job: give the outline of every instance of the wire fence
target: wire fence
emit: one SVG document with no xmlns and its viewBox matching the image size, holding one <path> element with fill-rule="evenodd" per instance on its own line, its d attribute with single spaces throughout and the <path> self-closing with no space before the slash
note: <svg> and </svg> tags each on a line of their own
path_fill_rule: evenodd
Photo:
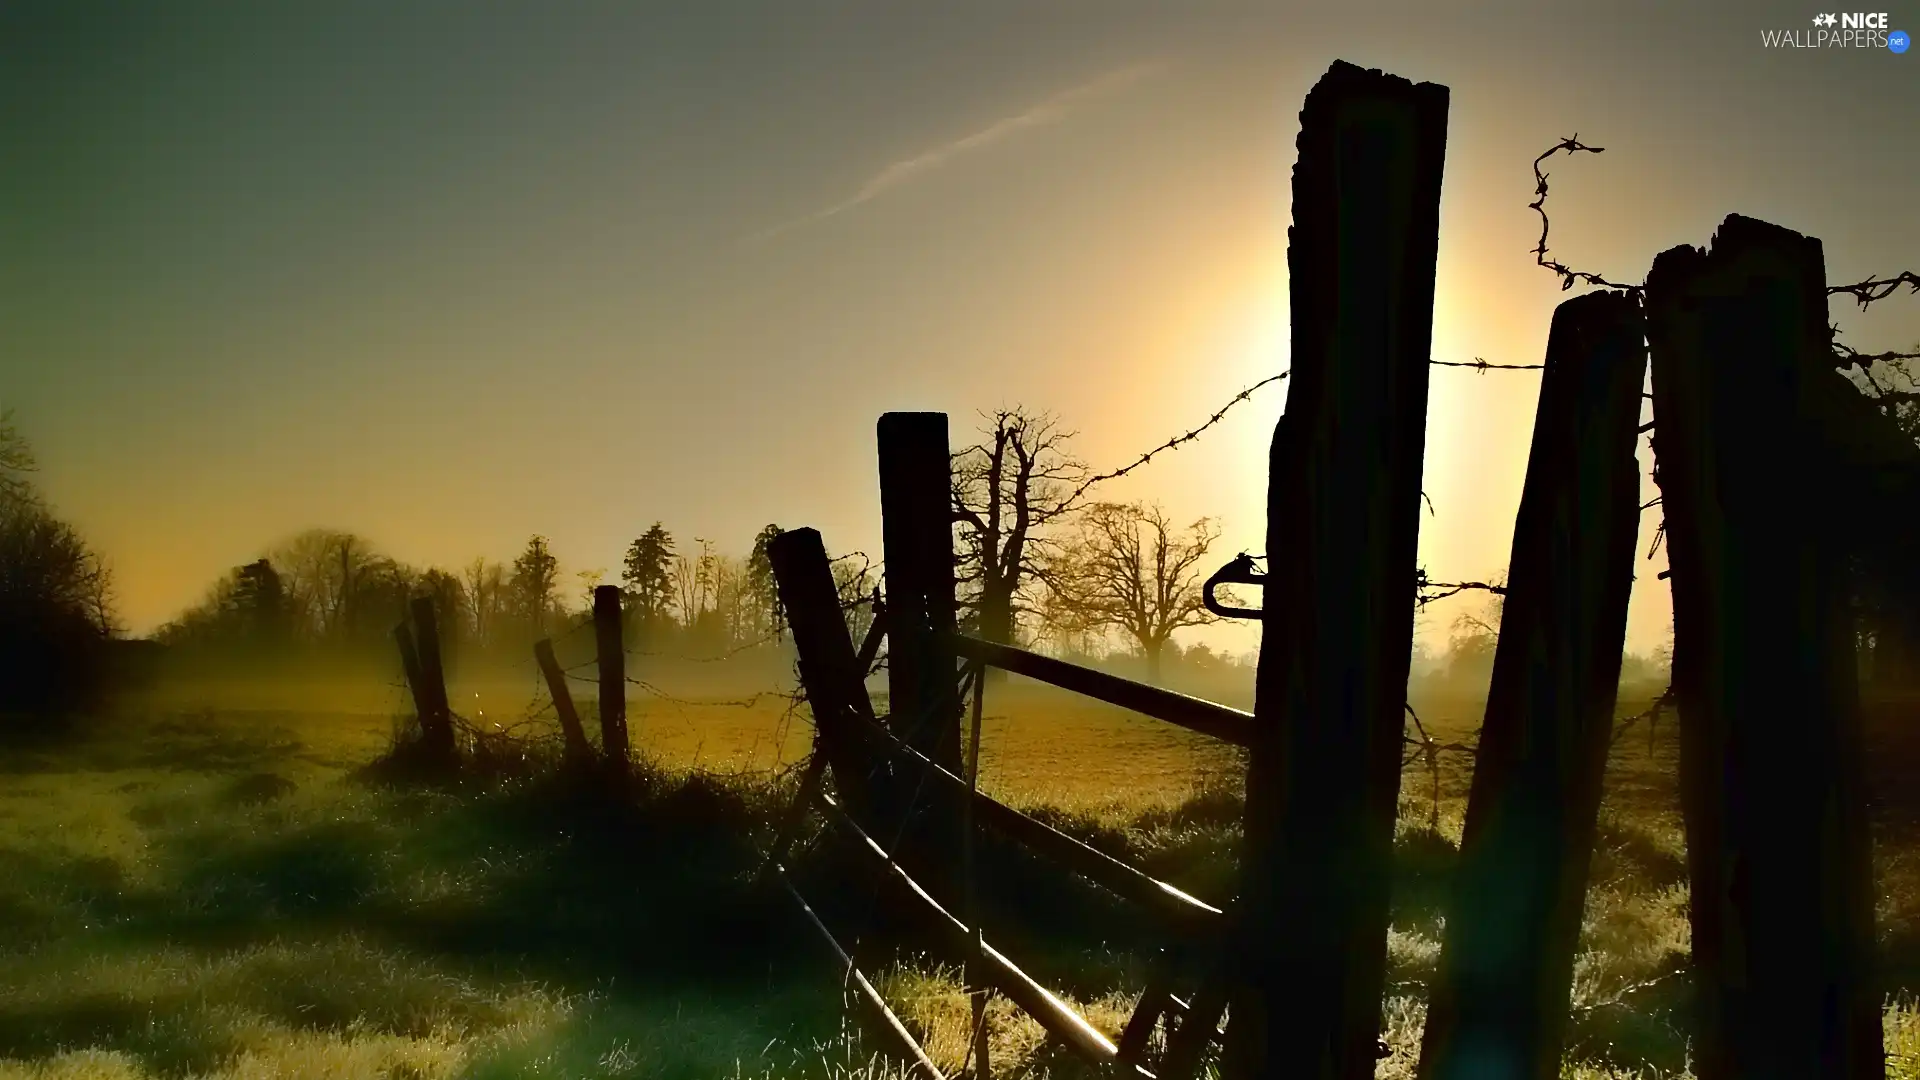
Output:
<svg viewBox="0 0 1920 1080">
<path fill-rule="evenodd" d="M 1527 207 L 1540 217 L 1540 237 L 1531 252 L 1537 265 L 1555 274 L 1565 292 L 1579 283 L 1644 297 L 1644 285 L 1620 282 L 1598 272 L 1577 269 L 1551 256 L 1548 241 L 1552 224 L 1545 206 L 1552 190 L 1543 165 L 1556 155 L 1601 154 L 1605 148 L 1584 143 L 1576 133 L 1555 143 L 1533 159 L 1534 198 Z M 796 671 L 787 683 L 728 697 L 700 697 L 664 689 L 655 678 L 624 677 L 626 682 L 654 701 L 679 708 L 732 708 L 752 710 L 773 699 L 785 702 L 774 740 L 781 746 L 792 723 L 812 724 L 803 707 L 807 702 Z M 1259 391 L 1290 378 L 1289 370 L 1268 376 L 1234 393 L 1198 425 L 1173 435 L 1113 469 L 1087 476 L 1062 503 L 1070 507 L 1097 485 L 1132 474 L 1162 455 L 1198 440 Z M 552 738 L 553 703 L 536 672 L 535 687 L 522 716 L 489 726 L 455 713 L 454 721 L 471 743 L 515 744 Z M 1920 361 L 1920 353 L 1894 350 L 1866 353 L 1834 341 L 1836 366 L 1860 368 L 1872 396 L 1886 407 L 1920 400 L 1920 388 L 1905 391 L 1873 375 L 1873 365 Z M 1473 744 L 1436 739 L 1408 703 L 1402 767 L 1420 763 L 1434 779 L 1433 813 L 1437 821 L 1440 755 L 1476 753 Z M 770 631 L 716 653 L 692 655 L 636 647 L 624 649 L 625 655 L 671 663 L 719 665 L 781 645 L 786 630 L 777 624 Z M 845 575 L 841 605 L 844 614 L 869 605 L 877 610 L 884 600 L 879 587 L 866 587 L 885 567 L 862 551 L 853 551 L 831 560 L 834 565 L 860 560 L 859 568 Z M 1898 274 L 1827 287 L 1828 296 L 1851 295 L 1862 310 L 1903 290 L 1920 296 L 1920 274 L 1903 270 Z M 1412 589 L 1417 609 L 1472 591 L 1504 597 L 1505 586 L 1480 580 L 1439 581 L 1420 568 Z M 1617 720 L 1612 735 L 1615 745 L 1634 727 L 1645 724 L 1651 739 L 1662 714 L 1674 705 L 1670 686 L 1643 711 Z M 1475 371 L 1543 371 L 1545 364 L 1498 363 L 1477 356 L 1467 361 L 1429 359 L 1432 366 Z M 598 655 L 564 668 L 567 680 L 598 685 L 598 678 L 576 673 L 600 664 Z M 553 641 L 564 642 L 594 623 L 590 612 L 575 619 Z M 1665 519 L 1658 523 L 1645 558 L 1653 559 L 1665 536 Z M 886 655 L 879 653 L 865 673 L 869 677 L 886 668 Z M 1640 505 L 1643 512 L 1663 505 L 1657 496 Z M 1430 514 L 1435 513 L 1431 498 L 1421 492 Z M 1642 425 L 1641 434 L 1653 432 L 1654 423 Z"/>
</svg>

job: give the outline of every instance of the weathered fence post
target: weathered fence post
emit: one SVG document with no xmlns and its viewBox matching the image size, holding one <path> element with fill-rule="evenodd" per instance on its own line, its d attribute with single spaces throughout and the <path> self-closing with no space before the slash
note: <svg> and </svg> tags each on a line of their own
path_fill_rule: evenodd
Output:
<svg viewBox="0 0 1920 1080">
<path fill-rule="evenodd" d="M 432 599 L 427 596 L 413 599 L 411 606 L 421 690 L 425 697 L 426 709 L 420 714 L 425 750 L 431 759 L 443 762 L 452 760 L 454 752 L 454 736 L 435 612 Z"/>
<path fill-rule="evenodd" d="M 1419 1075 L 1424 1080 L 1558 1080 L 1593 838 L 1619 680 L 1639 514 L 1639 469 L 1635 454 L 1646 367 L 1645 324 L 1637 297 L 1624 292 L 1596 292 L 1561 303 L 1553 319 L 1523 492 L 1517 516 L 1492 684 L 1481 731 L 1438 977 L 1430 990 Z"/>
<path fill-rule="evenodd" d="M 595 586 L 593 597 L 593 616 L 597 654 L 600 723 L 603 755 L 608 769 L 617 777 L 625 776 L 630 766 L 620 588 L 612 585 Z"/>
<path fill-rule="evenodd" d="M 404 675 L 416 709 L 416 716 L 421 718 L 424 727 L 424 719 L 430 712 L 430 697 L 426 694 L 420 668 L 419 659 L 409 624 L 404 621 L 394 627 L 393 633 L 400 656 Z"/>
<path fill-rule="evenodd" d="M 957 629 L 948 418 L 943 412 L 891 412 L 878 419 L 877 434 L 888 622 L 890 727 L 897 736 L 951 772 L 961 773 L 961 706 L 955 656 L 947 640 Z M 944 791 L 920 791 L 912 841 L 898 845 L 911 862 L 926 845 L 957 852 L 961 834 L 961 801 Z M 922 878 L 950 884 L 952 869 L 950 863 L 916 862 Z M 903 810 L 913 791 L 888 792 L 887 800 Z"/>
<path fill-rule="evenodd" d="M 864 725 L 875 720 L 864 682 L 864 674 L 839 607 L 838 595 L 821 535 L 812 528 L 785 531 L 769 543 L 767 552 L 798 657 L 800 677 L 815 724 L 815 752 L 830 764 L 836 789 L 857 821 L 871 823 L 874 810 L 868 788 L 878 756 L 867 752 Z"/>
<path fill-rule="evenodd" d="M 1833 448 L 1850 434 L 1833 430 L 1831 395 L 1853 392 L 1833 371 L 1822 246 L 1818 240 L 1736 214 L 1724 220 L 1708 251 L 1682 245 L 1657 256 L 1646 285 L 1654 396 L 1656 451 L 1668 540 L 1675 629 L 1673 683 L 1680 724 L 1681 780 L 1691 886 L 1692 953 L 1700 1004 L 1694 1068 L 1701 1080 L 1813 1076 L 1859 1080 L 1884 1076 L 1881 1006 L 1871 973 L 1873 913 L 1854 640 L 1847 609 L 1846 568 L 1835 494 L 1847 487 Z"/>
<path fill-rule="evenodd" d="M 1405 684 L 1409 673 L 1440 196 L 1449 90 L 1336 62 L 1309 94 L 1302 110 L 1289 249 L 1293 382 L 1273 444 L 1268 511 L 1268 578 L 1248 786 L 1242 895 L 1246 941 L 1238 951 L 1226 1063 L 1229 1077 L 1358 1080 L 1374 1076 L 1388 925 L 1389 869 L 1397 806 Z"/>
<path fill-rule="evenodd" d="M 595 755 L 586 737 L 563 670 L 558 663 L 550 639 L 543 638 L 534 645 L 534 652 L 537 665 L 547 684 L 562 731 L 564 744 L 564 759 L 569 765 L 582 766 L 593 764 Z"/>
</svg>

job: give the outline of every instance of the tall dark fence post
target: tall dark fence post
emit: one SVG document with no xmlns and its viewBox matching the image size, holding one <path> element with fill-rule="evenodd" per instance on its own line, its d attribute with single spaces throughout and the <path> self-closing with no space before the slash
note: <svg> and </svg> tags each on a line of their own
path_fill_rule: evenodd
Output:
<svg viewBox="0 0 1920 1080">
<path fill-rule="evenodd" d="M 410 602 L 421 687 L 427 707 L 421 714 L 424 745 L 429 756 L 435 760 L 449 761 L 454 755 L 454 737 L 435 611 L 431 597 L 419 597 Z"/>
<path fill-rule="evenodd" d="M 956 573 L 952 536 L 951 471 L 948 418 L 944 413 L 892 412 L 878 419 L 877 434 L 888 622 L 890 725 L 895 735 L 953 773 L 961 773 L 961 711 L 956 660 L 946 639 L 956 631 Z M 900 845 L 906 858 L 916 861 L 923 844 L 957 852 L 961 834 L 961 803 L 947 792 L 919 792 L 915 841 Z M 944 883 L 952 875 L 947 863 L 920 862 L 917 868 L 923 877 Z M 895 802 L 911 797 L 911 791 L 890 793 Z"/>
<path fill-rule="evenodd" d="M 1673 683 L 1680 723 L 1682 796 L 1691 884 L 1692 951 L 1700 1002 L 1694 1069 L 1702 1080 L 1814 1076 L 1859 1080 L 1884 1076 L 1880 1002 L 1871 977 L 1873 926 L 1870 855 L 1864 807 L 1855 644 L 1847 609 L 1846 566 L 1833 493 L 1843 487 L 1832 448 L 1849 435 L 1820 422 L 1824 398 L 1844 389 L 1833 369 L 1822 246 L 1818 240 L 1736 214 L 1724 220 L 1708 251 L 1682 245 L 1657 257 L 1647 282 L 1658 469 L 1668 540 L 1675 629 Z"/>
<path fill-rule="evenodd" d="M 864 673 L 839 607 L 839 600 L 821 536 L 816 530 L 805 528 L 786 531 L 769 543 L 767 552 L 797 653 L 801 680 L 815 724 L 815 750 L 832 768 L 835 787 L 855 818 L 865 824 L 874 820 L 868 785 L 875 757 L 865 751 L 864 725 L 874 721 L 874 713 L 864 685 Z"/>
<path fill-rule="evenodd" d="M 558 663 L 550 640 L 543 638 L 534 645 L 536 663 L 547 684 L 563 734 L 565 760 L 572 766 L 585 766 L 595 762 L 595 755 L 586 737 L 563 670 Z"/>
<path fill-rule="evenodd" d="M 630 765 L 620 588 L 601 584 L 593 590 L 593 616 L 597 654 L 600 722 L 603 754 L 609 769 L 617 776 L 624 776 Z"/>
<path fill-rule="evenodd" d="M 1645 324 L 1638 300 L 1625 292 L 1596 292 L 1562 303 L 1555 312 L 1512 549 L 1493 678 L 1480 738 L 1438 978 L 1431 987 L 1419 1075 L 1424 1080 L 1559 1080 L 1572 974 L 1621 665 L 1639 514 L 1639 469 L 1635 454 L 1646 367 Z"/>
<path fill-rule="evenodd" d="M 1268 579 L 1248 785 L 1242 895 L 1247 939 L 1237 955 L 1226 1064 L 1229 1077 L 1358 1080 L 1374 1076 L 1388 927 L 1389 867 L 1396 818 L 1405 686 L 1409 674 L 1440 196 L 1449 90 L 1337 62 L 1308 95 L 1301 116 L 1289 251 L 1293 374 L 1287 407 L 1273 442 L 1268 515 Z"/>
<path fill-rule="evenodd" d="M 416 716 L 421 718 L 424 730 L 425 719 L 431 711 L 430 698 L 425 691 L 417 651 L 409 624 L 404 621 L 394 627 L 393 633 L 400 656 L 404 673 L 416 710 Z"/>
</svg>

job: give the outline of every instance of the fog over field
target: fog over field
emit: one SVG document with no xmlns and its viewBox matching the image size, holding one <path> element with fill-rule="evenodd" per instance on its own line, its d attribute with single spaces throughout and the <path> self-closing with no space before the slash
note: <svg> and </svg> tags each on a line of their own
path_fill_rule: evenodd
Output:
<svg viewBox="0 0 1920 1080">
<path fill-rule="evenodd" d="M 1910 12 L 1823 14 L 1776 1 L 1606 4 L 911 3 L 207 4 L 0 5 L 0 914 L 0 1080 L 1069 1079 L 1125 1073 L 1176 1080 L 1725 1080 L 1764 1073 L 1920 1080 L 1920 237 Z"/>
</svg>

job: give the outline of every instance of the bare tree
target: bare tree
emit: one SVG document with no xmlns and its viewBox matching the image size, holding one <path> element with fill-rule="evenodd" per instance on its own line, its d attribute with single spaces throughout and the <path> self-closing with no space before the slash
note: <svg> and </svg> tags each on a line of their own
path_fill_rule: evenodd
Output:
<svg viewBox="0 0 1920 1080">
<path fill-rule="evenodd" d="M 1902 355 L 1872 363 L 1855 362 L 1857 366 L 1844 369 L 1847 375 L 1876 406 L 1905 435 L 1920 443 L 1920 365 L 1907 356 Z M 1920 354 L 1920 344 L 1914 348 Z"/>
<path fill-rule="evenodd" d="M 492 643 L 507 609 L 507 570 L 502 564 L 479 557 L 461 570 L 461 583 L 467 608 L 466 619 L 474 641 L 483 644 Z"/>
<path fill-rule="evenodd" d="M 712 541 L 697 537 L 693 540 L 699 547 L 698 554 L 691 558 L 681 555 L 672 556 L 672 577 L 683 626 L 692 630 L 713 607 L 720 570 L 720 558 Z"/>
<path fill-rule="evenodd" d="M 72 526 L 55 517 L 38 495 L 28 475 L 36 466 L 29 443 L 11 426 L 9 414 L 0 411 L 0 715 L 16 709 L 30 712 L 79 704 L 100 689 L 101 645 L 119 630 L 112 606 L 111 580 L 105 563 Z"/>
<path fill-rule="evenodd" d="M 1058 608 L 1071 615 L 1077 626 L 1120 631 L 1132 639 L 1146 656 L 1150 680 L 1158 682 L 1163 648 L 1176 630 L 1218 621 L 1203 605 L 1203 559 L 1220 532 L 1212 519 L 1200 518 L 1183 530 L 1172 524 L 1158 505 L 1095 503 L 1082 511 L 1079 530 L 1049 561 L 1044 571 L 1048 586 L 1058 595 Z"/>
<path fill-rule="evenodd" d="M 699 587 L 697 563 L 684 555 L 675 554 L 672 558 L 671 566 L 675 597 L 675 605 L 680 613 L 682 627 L 691 628 L 697 620 L 701 610 L 702 599 Z"/>
<path fill-rule="evenodd" d="M 352 630 L 354 598 L 365 590 L 363 579 L 377 562 L 371 543 L 352 533 L 329 529 L 311 529 L 296 535 L 268 554 L 271 562 L 284 578 L 288 604 L 294 618 L 314 639 L 344 639 Z"/>
<path fill-rule="evenodd" d="M 14 425 L 12 409 L 0 410 L 0 501 L 13 502 L 28 501 L 34 497 L 34 489 L 28 474 L 37 471 L 38 465 L 29 443 Z"/>
<path fill-rule="evenodd" d="M 983 415 L 982 441 L 953 454 L 952 503 L 960 534 L 957 567 L 964 621 L 989 641 L 1013 644 L 1019 617 L 1027 610 L 1051 541 L 1044 531 L 1077 507 L 1090 473 L 1085 465 L 1066 451 L 1074 432 L 1060 430 L 1055 416 L 1017 406 Z"/>
</svg>

